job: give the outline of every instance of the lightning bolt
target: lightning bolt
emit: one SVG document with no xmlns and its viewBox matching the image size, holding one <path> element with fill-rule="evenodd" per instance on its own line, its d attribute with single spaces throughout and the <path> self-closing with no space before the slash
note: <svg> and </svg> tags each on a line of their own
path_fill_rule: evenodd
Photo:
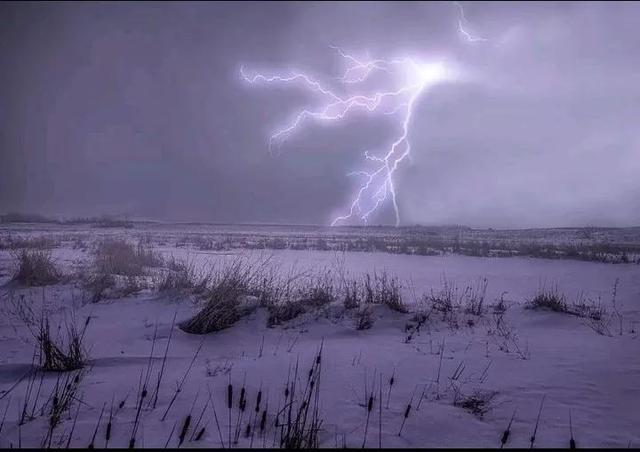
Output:
<svg viewBox="0 0 640 452">
<path fill-rule="evenodd" d="M 439 83 L 453 78 L 451 68 L 442 61 L 425 62 L 407 57 L 392 59 L 374 59 L 357 57 L 337 47 L 330 47 L 344 60 L 345 68 L 341 75 L 332 79 L 340 89 L 332 88 L 304 72 L 292 70 L 279 74 L 248 73 L 243 66 L 239 67 L 241 79 L 250 84 L 292 84 L 302 86 L 320 100 L 317 106 L 304 108 L 296 113 L 291 121 L 273 132 L 269 138 L 269 149 L 272 153 L 274 146 L 280 147 L 290 136 L 304 127 L 308 121 L 333 122 L 344 120 L 351 115 L 359 113 L 382 114 L 391 117 L 396 123 L 397 132 L 387 147 L 375 155 L 369 151 L 364 152 L 365 168 L 347 174 L 359 178 L 360 183 L 344 214 L 336 217 L 330 222 L 331 226 L 356 220 L 367 224 L 373 214 L 389 199 L 394 211 L 396 227 L 401 223 L 394 178 L 400 163 L 410 156 L 411 146 L 409 139 L 411 125 L 417 100 L 430 88 Z M 367 80 L 376 72 L 384 73 L 393 88 L 367 90 Z M 462 6 L 456 1 L 462 15 L 458 22 L 460 31 L 468 41 L 486 40 L 472 36 L 464 30 L 463 24 L 466 20 Z"/>
<path fill-rule="evenodd" d="M 488 39 L 481 37 L 473 35 L 467 31 L 464 27 L 468 22 L 465 16 L 464 9 L 462 5 L 456 1 L 453 3 L 459 8 L 460 16 L 458 20 L 458 31 L 467 41 L 472 42 L 484 42 L 488 41 Z"/>
<path fill-rule="evenodd" d="M 247 74 L 244 67 L 240 67 L 240 75 L 247 83 L 298 83 L 319 96 L 322 101 L 317 108 L 306 108 L 298 112 L 290 123 L 272 133 L 269 139 L 269 147 L 271 151 L 274 145 L 281 145 L 284 140 L 310 120 L 327 121 L 339 121 L 356 112 L 380 113 L 391 116 L 399 115 L 400 131 L 387 150 L 378 157 L 366 150 L 363 158 L 375 167 L 370 170 L 360 170 L 349 173 L 350 176 L 360 177 L 362 181 L 350 205 L 348 213 L 334 218 L 331 225 L 357 218 L 366 224 L 372 214 L 390 197 L 396 219 L 396 225 L 400 225 L 400 217 L 393 176 L 399 165 L 410 153 L 411 147 L 408 139 L 410 126 L 416 101 L 425 90 L 446 78 L 446 67 L 440 62 L 426 64 L 410 58 L 390 59 L 361 59 L 346 53 L 340 48 L 332 47 L 346 62 L 346 69 L 337 80 L 344 88 L 361 85 L 375 71 L 381 71 L 393 75 L 400 75 L 399 87 L 384 91 L 380 90 L 369 93 L 343 94 L 333 89 L 328 88 L 317 80 L 302 72 L 292 71 L 284 75 Z"/>
</svg>

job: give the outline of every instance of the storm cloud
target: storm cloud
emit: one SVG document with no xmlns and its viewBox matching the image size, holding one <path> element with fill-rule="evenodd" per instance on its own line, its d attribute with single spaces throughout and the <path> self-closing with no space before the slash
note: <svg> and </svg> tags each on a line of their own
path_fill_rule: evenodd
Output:
<svg viewBox="0 0 640 452">
<path fill-rule="evenodd" d="M 340 59 L 330 46 L 339 46 L 355 54 L 383 58 L 410 55 L 425 61 L 446 56 L 460 68 L 461 79 L 436 86 L 419 98 L 411 126 L 412 157 L 399 169 L 395 179 L 402 224 L 465 224 L 471 226 L 515 227 L 640 224 L 640 61 L 639 4 L 634 2 L 462 2 L 470 30 L 488 41 L 467 42 L 458 31 L 459 10 L 453 2 L 405 2 L 70 3 L 3 3 L 0 8 L 3 25 L 0 29 L 0 211 L 24 211 L 71 216 L 108 214 L 181 221 L 300 223 L 326 224 L 348 205 L 358 182 L 346 174 L 362 163 L 362 150 L 380 147 L 393 137 L 393 124 L 363 114 L 331 127 L 310 123 L 272 155 L 266 147 L 270 133 L 310 100 L 306 91 L 285 86 L 247 86 L 239 76 L 240 65 L 268 71 L 296 67 L 329 82 L 340 72 Z M 393 212 L 387 204 L 371 222 L 394 224 Z"/>
</svg>

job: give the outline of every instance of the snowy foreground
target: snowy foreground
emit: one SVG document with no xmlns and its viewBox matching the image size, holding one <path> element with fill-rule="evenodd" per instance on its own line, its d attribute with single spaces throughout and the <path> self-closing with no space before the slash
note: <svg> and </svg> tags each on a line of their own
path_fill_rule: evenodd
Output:
<svg viewBox="0 0 640 452">
<path fill-rule="evenodd" d="M 511 425 L 506 447 L 528 447 L 539 415 L 534 447 L 568 447 L 572 434 L 578 447 L 640 447 L 640 265 L 523 258 L 488 258 L 457 256 L 414 256 L 364 252 L 340 254 L 330 251 L 273 251 L 271 259 L 284 274 L 292 268 L 315 271 L 340 268 L 350 277 L 382 270 L 399 278 L 408 313 L 395 312 L 384 305 L 371 306 L 371 328 L 357 330 L 353 310 L 346 309 L 341 299 L 308 311 L 279 325 L 267 327 L 268 309 L 258 306 L 229 328 L 205 335 L 188 334 L 177 326 L 200 310 L 207 301 L 181 290 L 160 291 L 150 283 L 128 293 L 113 291 L 92 303 L 80 276 L 92 266 L 91 243 L 79 248 L 65 242 L 53 248 L 52 257 L 68 277 L 55 284 L 33 288 L 10 281 L 18 261 L 14 250 L 0 250 L 1 317 L 0 328 L 0 447 L 85 447 L 89 445 L 116 447 L 128 447 L 133 436 L 137 447 L 176 447 L 183 436 L 183 447 L 229 447 L 229 436 L 233 447 L 278 447 L 283 428 L 274 425 L 286 418 L 285 389 L 297 372 L 298 398 L 313 380 L 317 387 L 313 402 L 319 422 L 319 447 L 362 447 L 366 432 L 366 447 L 499 447 L 503 432 Z M 20 316 L 20 306 L 30 306 L 37 317 L 43 311 L 55 326 L 74 318 L 80 329 L 90 316 L 83 341 L 89 358 L 78 381 L 56 372 L 39 372 L 33 362 L 36 341 Z M 415 313 L 425 309 L 423 294 L 441 293 L 444 281 L 463 290 L 487 278 L 483 311 L 477 316 L 461 309 L 452 313 L 435 312 L 416 329 Z M 523 307 L 541 288 L 555 286 L 571 302 L 581 297 L 599 301 L 606 312 L 606 331 L 581 316 Z M 198 269 L 242 256 L 259 256 L 259 251 L 244 250 L 217 252 L 154 244 L 152 248 L 165 258 L 185 259 Z M 78 387 L 55 429 L 49 434 L 53 392 L 67 383 Z M 237 399 L 244 384 L 247 404 L 241 412 Z M 162 368 L 164 373 L 153 409 L 157 377 Z M 231 411 L 227 408 L 229 383 L 234 391 Z M 145 380 L 150 388 L 144 402 L 139 403 Z M 256 414 L 255 407 L 259 390 L 262 402 Z M 184 433 L 185 419 L 191 413 L 190 424 Z M 615 286 L 616 314 L 611 303 Z M 321 350 L 321 364 L 315 363 Z"/>
</svg>

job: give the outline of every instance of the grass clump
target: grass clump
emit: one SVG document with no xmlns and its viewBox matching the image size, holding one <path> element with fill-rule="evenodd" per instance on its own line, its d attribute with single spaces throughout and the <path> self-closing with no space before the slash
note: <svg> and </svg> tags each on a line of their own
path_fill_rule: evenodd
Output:
<svg viewBox="0 0 640 452">
<path fill-rule="evenodd" d="M 202 310 L 193 317 L 179 325 L 182 330 L 188 333 L 195 334 L 206 334 L 226 329 L 234 324 L 250 312 L 249 308 L 241 306 L 241 302 L 240 298 L 242 294 L 237 288 L 230 284 L 216 286 L 209 292 L 208 301 Z"/>
<path fill-rule="evenodd" d="M 228 328 L 250 312 L 254 308 L 246 303 L 249 295 L 253 295 L 256 291 L 263 271 L 265 262 L 260 262 L 256 264 L 249 263 L 241 259 L 237 259 L 232 262 L 211 272 L 210 276 L 211 284 L 207 291 L 207 302 L 203 309 L 192 318 L 180 324 L 180 328 L 187 333 L 198 334 L 206 334 Z"/>
<path fill-rule="evenodd" d="M 86 330 L 89 323 L 90 317 L 87 317 L 83 329 L 79 332 L 74 323 L 66 325 L 66 341 L 59 336 L 54 338 L 51 334 L 49 319 L 41 319 L 38 331 L 36 337 L 39 348 L 40 363 L 43 369 L 47 371 L 71 371 L 81 369 L 86 363 L 87 355 L 83 345 L 83 341 Z"/>
<path fill-rule="evenodd" d="M 84 367 L 88 356 L 83 344 L 85 335 L 91 317 L 87 317 L 81 330 L 77 328 L 74 314 L 70 322 L 64 321 L 64 330 L 59 322 L 56 334 L 52 334 L 50 320 L 50 314 L 43 309 L 39 317 L 34 313 L 31 302 L 21 296 L 18 301 L 11 296 L 10 303 L 13 307 L 13 314 L 24 324 L 35 341 L 36 349 L 34 357 L 37 357 L 42 370 L 60 372 L 77 370 Z"/>
<path fill-rule="evenodd" d="M 467 286 L 464 294 L 465 304 L 465 313 L 476 316 L 481 316 L 485 313 L 485 308 L 484 304 L 488 282 L 486 278 L 483 278 L 475 287 L 471 286 Z"/>
<path fill-rule="evenodd" d="M 307 375 L 307 384 L 302 384 L 297 381 L 298 369 L 297 363 L 293 380 L 287 382 L 284 405 L 276 417 L 276 429 L 280 429 L 279 442 L 280 448 L 291 450 L 306 449 L 317 449 L 319 445 L 319 436 L 323 423 L 319 410 L 321 403 L 319 391 L 322 371 L 322 344 Z"/>
<path fill-rule="evenodd" d="M 525 306 L 527 309 L 538 310 L 549 310 L 554 312 L 571 313 L 564 294 L 559 293 L 557 286 L 551 289 L 542 288 L 538 292 L 532 299 L 527 302 Z"/>
<path fill-rule="evenodd" d="M 370 306 L 364 306 L 357 310 L 354 319 L 354 325 L 357 330 L 363 330 L 370 329 L 373 325 L 375 320 L 373 314 L 372 310 Z"/>
<path fill-rule="evenodd" d="M 368 273 L 361 279 L 342 280 L 342 298 L 344 307 L 349 310 L 358 308 L 364 305 L 384 305 L 396 312 L 407 313 L 409 311 L 402 297 L 400 284 L 398 278 L 390 276 L 385 272 L 380 273 L 374 272 L 373 276 Z"/>
<path fill-rule="evenodd" d="M 392 310 L 403 313 L 407 313 L 408 309 L 403 300 L 400 290 L 400 285 L 397 277 L 391 277 L 385 272 L 380 273 L 374 272 L 373 279 L 369 273 L 365 277 L 363 282 L 364 300 L 365 304 L 379 304 L 384 305 Z"/>
<path fill-rule="evenodd" d="M 471 394 L 465 395 L 461 394 L 457 394 L 454 400 L 454 405 L 462 408 L 477 416 L 482 417 L 493 408 L 493 401 L 497 393 L 493 391 L 486 391 L 475 390 Z"/>
<path fill-rule="evenodd" d="M 550 290 L 541 289 L 536 296 L 524 306 L 528 309 L 532 309 L 536 310 L 545 309 L 570 315 L 585 319 L 585 324 L 597 333 L 604 336 L 612 336 L 611 326 L 612 316 L 610 312 L 603 306 L 601 300 L 593 300 L 586 297 L 582 293 L 578 295 L 577 300 L 571 303 L 567 303 L 565 296 L 559 293 L 557 288 Z M 614 285 L 612 299 L 612 305 L 615 313 L 621 318 L 621 314 L 617 311 L 616 298 L 617 287 L 618 281 Z M 620 321 L 620 334 L 622 334 L 622 324 Z"/>
<path fill-rule="evenodd" d="M 279 325 L 298 317 L 306 312 L 304 305 L 297 301 L 293 300 L 287 300 L 283 301 L 277 302 L 268 306 L 269 315 L 267 323 L 268 327 Z"/>
<path fill-rule="evenodd" d="M 86 281 L 84 285 L 85 289 L 89 292 L 90 298 L 92 303 L 96 303 L 104 297 L 106 291 L 116 286 L 116 281 L 113 275 L 106 273 L 98 273 L 90 276 Z"/>
<path fill-rule="evenodd" d="M 18 268 L 12 280 L 16 281 L 28 286 L 41 286 L 58 283 L 61 278 L 61 273 L 53 262 L 50 251 L 46 250 L 28 250 L 22 249 L 14 255 L 18 261 Z"/>
<path fill-rule="evenodd" d="M 208 286 L 210 277 L 207 275 L 200 276 L 197 272 L 194 264 L 183 260 L 179 260 L 172 257 L 167 263 L 167 269 L 160 277 L 156 284 L 156 289 L 160 292 L 175 290 L 187 290 L 197 294 L 201 294 L 205 292 Z"/>
<path fill-rule="evenodd" d="M 327 272 L 311 280 L 310 287 L 300 290 L 300 303 L 313 307 L 323 307 L 333 302 L 336 298 L 334 286 L 330 272 Z"/>
<path fill-rule="evenodd" d="M 98 243 L 95 253 L 95 263 L 97 272 L 101 274 L 114 274 L 126 276 L 144 276 L 146 267 L 158 267 L 163 264 L 163 260 L 160 254 L 155 252 L 149 247 L 140 242 L 136 247 L 125 240 L 119 239 L 106 239 Z"/>
</svg>

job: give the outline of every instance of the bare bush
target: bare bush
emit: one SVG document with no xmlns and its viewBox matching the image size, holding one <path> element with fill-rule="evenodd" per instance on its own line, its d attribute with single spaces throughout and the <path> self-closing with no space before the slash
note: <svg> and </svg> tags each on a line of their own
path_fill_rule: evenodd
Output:
<svg viewBox="0 0 640 452">
<path fill-rule="evenodd" d="M 14 255 L 18 261 L 18 268 L 12 279 L 28 286 L 41 286 L 58 283 L 61 278 L 61 273 L 57 268 L 52 259 L 50 250 L 25 250 L 23 249 Z"/>
</svg>

